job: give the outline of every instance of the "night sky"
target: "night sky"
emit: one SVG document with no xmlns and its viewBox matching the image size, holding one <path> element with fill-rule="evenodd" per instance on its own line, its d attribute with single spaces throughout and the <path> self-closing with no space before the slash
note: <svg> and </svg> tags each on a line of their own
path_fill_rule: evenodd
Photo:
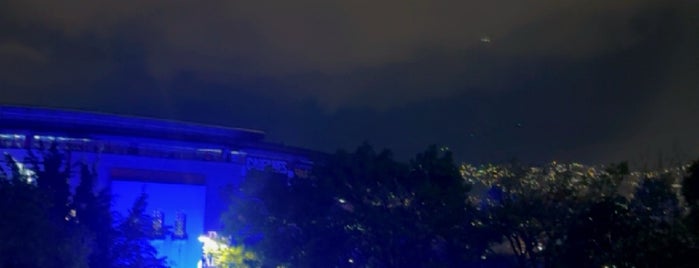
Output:
<svg viewBox="0 0 699 268">
<path fill-rule="evenodd" d="M 331 152 L 339 148 L 352 149 L 365 140 L 380 148 L 391 148 L 398 159 L 406 159 L 431 144 L 449 147 L 460 160 L 478 163 L 518 159 L 524 162 L 575 161 L 592 164 L 626 160 L 655 165 L 659 158 L 682 160 L 699 158 L 699 1 L 519 0 L 458 1 L 368 0 L 337 1 L 323 0 L 187 1 L 180 0 L 68 1 L 0 0 L 0 103 L 68 108 L 176 119 L 267 131 L 269 141 Z"/>
</svg>

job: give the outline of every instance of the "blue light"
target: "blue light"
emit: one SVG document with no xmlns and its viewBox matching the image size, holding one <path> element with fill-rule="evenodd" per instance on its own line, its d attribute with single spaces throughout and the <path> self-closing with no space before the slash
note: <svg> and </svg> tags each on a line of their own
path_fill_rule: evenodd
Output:
<svg viewBox="0 0 699 268">
<path fill-rule="evenodd" d="M 220 215 L 228 209 L 225 197 L 220 195 L 221 189 L 229 185 L 239 185 L 249 170 L 273 170 L 293 177 L 309 169 L 312 162 L 303 156 L 309 151 L 262 142 L 263 132 L 244 129 L 227 128 L 153 119 L 48 109 L 0 106 L 0 124 L 8 133 L 0 134 L 0 147 L 16 156 L 26 155 L 29 149 L 44 149 L 55 142 L 59 149 L 69 151 L 68 157 L 90 161 L 97 161 L 98 190 L 109 186 L 115 197 L 113 210 L 125 215 L 143 188 L 149 196 L 147 214 L 154 216 L 153 226 L 163 232 L 154 234 L 152 244 L 158 249 L 161 256 L 167 256 L 173 267 L 194 267 L 201 256 L 201 247 L 195 236 L 207 230 L 221 230 Z M 71 187 L 75 187 L 77 180 L 71 177 Z"/>
<path fill-rule="evenodd" d="M 204 215 L 206 187 L 197 185 L 166 184 L 113 180 L 111 184 L 111 189 L 114 196 L 114 209 L 123 214 L 127 213 L 134 201 L 142 191 L 148 194 L 148 206 L 145 211 L 152 211 L 156 210 L 163 214 L 164 224 L 172 229 L 172 234 L 152 242 L 153 246 L 157 249 L 160 256 L 166 256 L 173 267 L 194 267 L 201 256 L 201 245 L 195 237 L 187 237 L 187 233 L 199 234 L 204 232 Z M 177 232 L 178 219 L 183 220 L 186 213 L 186 224 L 182 221 L 179 226 L 184 229 Z"/>
<path fill-rule="evenodd" d="M 261 141 L 264 137 L 264 132 L 256 130 L 237 128 L 230 128 L 166 120 L 127 116 L 122 116 L 98 113 L 88 113 L 75 111 L 39 108 L 16 107 L 10 106 L 0 106 L 0 121 L 6 124 L 20 125 L 30 123 L 51 127 L 55 129 L 87 128 L 92 132 L 126 133 L 130 135 L 169 138 L 180 138 L 190 140 L 218 140 L 218 142 L 249 141 Z"/>
</svg>

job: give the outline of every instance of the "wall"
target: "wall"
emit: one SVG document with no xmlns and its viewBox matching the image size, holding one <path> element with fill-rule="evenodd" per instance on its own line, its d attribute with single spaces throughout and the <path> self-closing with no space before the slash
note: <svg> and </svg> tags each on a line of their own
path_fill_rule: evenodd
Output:
<svg viewBox="0 0 699 268">
<path fill-rule="evenodd" d="M 186 227 L 187 239 L 181 240 L 174 240 L 169 237 L 159 240 L 150 241 L 157 249 L 160 256 L 166 256 L 171 267 L 196 267 L 197 262 L 201 256 L 201 245 L 196 239 L 203 232 L 205 194 L 206 190 L 204 186 L 194 185 L 168 184 L 113 180 L 111 184 L 112 191 L 115 195 L 113 209 L 125 216 L 139 195 L 144 191 L 148 196 L 148 205 L 146 211 L 151 212 L 155 210 L 163 212 L 166 227 L 174 225 L 175 215 L 179 212 L 186 214 Z"/>
<path fill-rule="evenodd" d="M 226 196 L 222 196 L 222 189 L 228 185 L 239 185 L 244 173 L 245 165 L 240 163 L 174 160 L 135 156 L 73 152 L 69 155 L 71 163 L 82 162 L 96 165 L 98 176 L 97 191 L 110 185 L 113 196 L 113 210 L 125 215 L 141 192 L 145 191 L 149 196 L 147 210 L 149 214 L 156 209 L 165 213 L 165 225 L 173 225 L 176 212 L 184 212 L 187 216 L 187 229 L 188 239 L 183 241 L 174 241 L 170 239 L 154 240 L 153 245 L 157 247 L 161 255 L 174 262 L 172 267 L 195 267 L 201 255 L 201 246 L 196 237 L 209 231 L 219 231 L 223 228 L 219 218 L 227 208 Z M 177 174 L 194 175 L 198 178 L 203 178 L 200 184 L 184 184 L 166 180 L 178 180 Z M 19 161 L 23 161 L 27 150 L 2 148 L 0 152 L 9 153 Z M 69 183 L 74 191 L 79 181 L 77 168 Z M 146 174 L 167 174 L 166 178 L 138 176 L 139 172 Z M 129 170 L 137 176 L 124 177 L 122 172 L 113 172 L 117 170 Z"/>
</svg>

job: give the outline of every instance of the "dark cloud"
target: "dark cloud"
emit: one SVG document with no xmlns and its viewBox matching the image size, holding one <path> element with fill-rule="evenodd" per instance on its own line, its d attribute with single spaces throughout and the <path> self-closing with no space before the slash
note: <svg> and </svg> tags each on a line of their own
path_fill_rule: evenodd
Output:
<svg viewBox="0 0 699 268">
<path fill-rule="evenodd" d="M 432 1 L 428 2 L 380 1 L 320 1 L 316 0 L 286 1 L 72 1 L 66 3 L 36 0 L 10 1 L 6 13 L 18 25 L 39 25 L 70 37 L 93 36 L 98 39 L 117 39 L 126 37 L 143 45 L 149 73 L 161 78 L 167 78 L 183 71 L 197 71 L 219 80 L 230 83 L 228 76 L 257 75 L 285 78 L 289 75 L 318 73 L 342 77 L 357 70 L 377 68 L 389 64 L 402 65 L 414 61 L 423 50 L 469 51 L 483 47 L 480 38 L 486 36 L 493 40 L 489 49 L 494 53 L 508 57 L 536 54 L 545 56 L 584 57 L 632 45 L 640 39 L 631 26 L 634 16 L 660 6 L 654 1 L 511 1 Z M 292 94 L 307 94 L 334 107 L 345 105 L 345 96 L 356 97 L 367 91 L 360 85 L 344 91 L 325 92 L 330 85 L 309 83 L 290 88 Z M 428 90 L 410 91 L 413 100 L 432 96 Z M 682 1 L 669 1 L 661 6 L 681 6 Z M 472 65 L 483 64 L 475 60 Z"/>
<path fill-rule="evenodd" d="M 111 1 L 5 1 L 0 14 L 0 102 L 42 105 L 156 116 L 268 130 L 271 140 L 330 151 L 338 147 L 352 147 L 365 139 L 394 149 L 403 157 L 433 143 L 448 145 L 463 159 L 474 161 L 504 160 L 513 157 L 535 161 L 556 159 L 604 162 L 656 155 L 658 151 L 689 157 L 699 154 L 697 110 L 699 71 L 697 4 L 693 1 L 431 1 L 427 2 L 383 1 Z"/>
</svg>

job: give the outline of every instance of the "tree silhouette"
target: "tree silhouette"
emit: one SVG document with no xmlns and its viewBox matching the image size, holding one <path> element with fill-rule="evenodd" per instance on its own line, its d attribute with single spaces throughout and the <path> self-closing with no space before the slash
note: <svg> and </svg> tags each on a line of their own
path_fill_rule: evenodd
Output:
<svg viewBox="0 0 699 268">
<path fill-rule="evenodd" d="M 116 234 L 113 225 L 113 216 L 111 210 L 111 196 L 109 188 L 102 189 L 97 195 L 95 192 L 95 181 L 97 177 L 96 167 L 81 162 L 80 166 L 80 182 L 76 188 L 73 198 L 72 206 L 76 212 L 76 221 L 91 231 L 93 240 L 91 245 L 92 251 L 89 257 L 89 263 L 91 267 L 105 266 L 114 262 L 112 248 Z"/>
<path fill-rule="evenodd" d="M 34 173 L 6 153 L 5 158 L 9 172 L 2 170 L 3 177 L 0 181 L 0 209 L 3 213 L 4 218 L 0 223 L 0 266 L 5 267 L 88 267 L 87 256 L 92 252 L 89 246 L 90 238 L 89 233 L 85 228 L 66 219 L 68 211 L 67 205 L 68 197 L 55 189 L 63 189 L 57 179 L 51 177 L 57 169 L 53 165 L 45 166 L 42 172 Z M 35 178 L 38 185 L 32 183 Z M 63 218 L 58 218 L 64 211 Z M 55 205 L 56 200 L 61 205 Z"/>
<path fill-rule="evenodd" d="M 364 144 L 351 153 L 340 151 L 317 163 L 311 178 L 290 178 L 262 173 L 251 174 L 241 188 L 233 190 L 231 208 L 224 218 L 229 232 L 241 242 L 250 237 L 262 237 L 252 247 L 262 255 L 263 262 L 270 265 L 284 264 L 299 267 L 403 267 L 407 266 L 444 267 L 462 266 L 477 254 L 470 254 L 479 242 L 485 244 L 477 239 L 477 235 L 470 236 L 469 211 L 466 195 L 468 190 L 449 152 L 432 146 L 408 164 L 396 162 L 389 151 L 375 152 L 371 146 Z M 249 230 L 246 236 L 241 236 L 239 230 Z"/>
<path fill-rule="evenodd" d="M 79 164 L 79 175 L 80 181 L 75 190 L 75 194 L 71 195 L 68 181 L 72 170 L 65 152 L 60 152 L 54 144 L 48 150 L 30 151 L 27 160 L 29 166 L 16 160 L 9 154 L 5 154 L 6 168 L 0 167 L 0 210 L 5 218 L 0 223 L 0 267 L 164 267 L 164 261 L 158 258 L 154 248 L 149 244 L 146 231 L 141 231 L 127 220 L 121 221 L 116 229 L 111 209 L 110 189 L 102 189 L 99 193 L 95 193 L 95 181 L 97 177 L 94 166 Z M 135 204 L 128 219 L 134 219 L 143 212 L 146 197 L 142 196 Z M 139 221 L 149 223 L 146 218 Z"/>
<path fill-rule="evenodd" d="M 687 171 L 687 176 L 683 179 L 682 184 L 682 192 L 683 196 L 689 207 L 690 211 L 688 218 L 688 223 L 693 232 L 699 234 L 699 160 L 693 162 L 690 166 Z"/>
<path fill-rule="evenodd" d="M 152 222 L 150 217 L 145 211 L 147 204 L 147 194 L 142 193 L 135 201 L 127 216 L 118 223 L 117 232 L 113 247 L 115 267 L 149 267 L 154 268 L 167 267 L 165 258 L 158 258 L 156 249 L 150 244 L 149 237 L 152 230 Z"/>
</svg>

